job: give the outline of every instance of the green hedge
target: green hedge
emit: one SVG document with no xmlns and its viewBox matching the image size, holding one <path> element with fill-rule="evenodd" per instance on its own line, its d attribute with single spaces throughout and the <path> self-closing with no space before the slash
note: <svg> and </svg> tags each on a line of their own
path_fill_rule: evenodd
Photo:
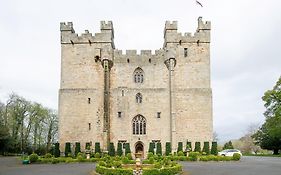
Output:
<svg viewBox="0 0 281 175">
<path fill-rule="evenodd" d="M 179 165 L 176 165 L 172 167 L 164 167 L 160 169 L 153 168 L 151 169 L 145 169 L 144 167 L 143 171 L 143 175 L 174 175 L 180 173 L 182 170 L 182 166 L 178 164 Z"/>
<path fill-rule="evenodd" d="M 96 172 L 100 174 L 107 175 L 132 175 L 133 173 L 133 169 L 129 169 L 115 168 L 116 169 L 108 168 L 103 166 L 97 165 L 96 168 Z"/>
<path fill-rule="evenodd" d="M 91 149 L 91 145 L 90 142 L 86 142 L 85 147 L 86 150 L 90 150 Z"/>
<path fill-rule="evenodd" d="M 190 149 L 188 150 L 192 151 L 192 146 L 191 142 L 187 141 L 186 148 L 186 149 Z"/>
</svg>

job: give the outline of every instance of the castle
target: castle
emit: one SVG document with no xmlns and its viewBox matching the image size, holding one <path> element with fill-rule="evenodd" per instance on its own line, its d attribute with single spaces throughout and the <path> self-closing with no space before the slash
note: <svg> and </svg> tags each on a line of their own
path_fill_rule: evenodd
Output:
<svg viewBox="0 0 281 175">
<path fill-rule="evenodd" d="M 124 52 L 115 48 L 113 23 L 101 21 L 100 32 L 93 35 L 87 30 L 81 35 L 76 34 L 71 22 L 60 24 L 61 38 L 61 80 L 59 94 L 59 140 L 62 149 L 66 142 L 74 143 L 79 141 L 84 149 L 84 144 L 99 142 L 103 150 L 107 150 L 109 143 L 114 143 L 115 149 L 118 142 L 130 144 L 130 148 L 133 153 L 147 153 L 150 142 L 160 142 L 164 153 L 166 141 L 172 144 L 172 151 L 177 151 L 178 142 L 183 142 L 184 148 L 187 140 L 192 142 L 193 146 L 196 141 L 203 142 L 211 142 L 213 129 L 212 108 L 212 91 L 210 85 L 210 35 L 211 23 L 202 21 L 202 17 L 198 17 L 198 29 L 194 34 L 188 33 L 182 34 L 177 31 L 177 21 L 166 22 L 164 30 L 164 43 L 162 49 L 156 50 L 154 54 L 149 50 L 141 50 L 139 55 L 135 49 Z"/>
</svg>

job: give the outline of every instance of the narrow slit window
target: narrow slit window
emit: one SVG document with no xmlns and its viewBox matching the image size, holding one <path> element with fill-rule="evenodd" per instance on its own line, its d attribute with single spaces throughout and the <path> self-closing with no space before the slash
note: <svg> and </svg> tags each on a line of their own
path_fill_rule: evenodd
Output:
<svg viewBox="0 0 281 175">
<path fill-rule="evenodd" d="M 88 123 L 88 129 L 90 132 L 91 128 L 91 123 Z"/>
<path fill-rule="evenodd" d="M 118 117 L 121 118 L 122 114 L 121 112 L 118 112 Z"/>
<path fill-rule="evenodd" d="M 157 118 L 161 118 L 161 112 L 157 112 Z"/>
<path fill-rule="evenodd" d="M 88 104 L 92 103 L 91 102 L 91 98 L 88 98 Z"/>
<path fill-rule="evenodd" d="M 188 55 L 188 48 L 184 48 L 184 57 L 187 57 Z"/>
</svg>

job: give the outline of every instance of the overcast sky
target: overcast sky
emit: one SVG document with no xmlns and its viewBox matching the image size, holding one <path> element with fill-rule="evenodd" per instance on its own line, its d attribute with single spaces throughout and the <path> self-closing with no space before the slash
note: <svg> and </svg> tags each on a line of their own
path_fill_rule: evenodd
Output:
<svg viewBox="0 0 281 175">
<path fill-rule="evenodd" d="M 112 20 L 114 25 L 116 48 L 124 50 L 129 49 L 148 49 L 155 50 L 163 47 L 163 29 L 166 20 L 178 20 L 178 32 L 195 32 L 197 25 L 197 17 L 202 16 L 204 20 L 212 21 L 211 54 L 211 69 L 212 77 L 214 129 L 218 134 L 220 142 L 241 137 L 247 131 L 247 127 L 252 124 L 262 124 L 264 119 L 263 114 L 264 108 L 261 98 L 265 90 L 271 89 L 281 74 L 281 0 L 198 0 L 203 4 L 203 8 L 196 4 L 194 0 L 104 0 L 81 0 L 77 1 L 65 0 L 48 0 L 44 1 L 36 0 L 0 0 L 0 32 L 1 36 L 0 47 L 0 101 L 5 102 L 9 93 L 14 92 L 30 100 L 39 102 L 48 107 L 57 109 L 60 72 L 60 39 L 59 22 L 73 21 L 76 33 L 83 33 L 85 29 L 93 33 L 99 32 L 99 21 L 104 20 Z"/>
</svg>

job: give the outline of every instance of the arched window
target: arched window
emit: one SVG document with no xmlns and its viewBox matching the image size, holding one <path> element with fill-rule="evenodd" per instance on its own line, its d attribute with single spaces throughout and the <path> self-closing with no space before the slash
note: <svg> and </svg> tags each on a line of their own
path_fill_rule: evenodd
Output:
<svg viewBox="0 0 281 175">
<path fill-rule="evenodd" d="M 142 115 L 138 115 L 134 117 L 132 121 L 133 136 L 134 135 L 145 135 L 146 133 L 146 121 L 145 117 L 142 116 Z"/>
<path fill-rule="evenodd" d="M 141 93 L 137 93 L 136 96 L 136 103 L 142 103 L 142 97 Z"/>
<path fill-rule="evenodd" d="M 142 69 L 141 68 L 137 68 L 136 70 L 135 68 L 134 75 L 134 82 L 137 83 L 143 83 L 144 77 L 144 73 Z"/>
</svg>

